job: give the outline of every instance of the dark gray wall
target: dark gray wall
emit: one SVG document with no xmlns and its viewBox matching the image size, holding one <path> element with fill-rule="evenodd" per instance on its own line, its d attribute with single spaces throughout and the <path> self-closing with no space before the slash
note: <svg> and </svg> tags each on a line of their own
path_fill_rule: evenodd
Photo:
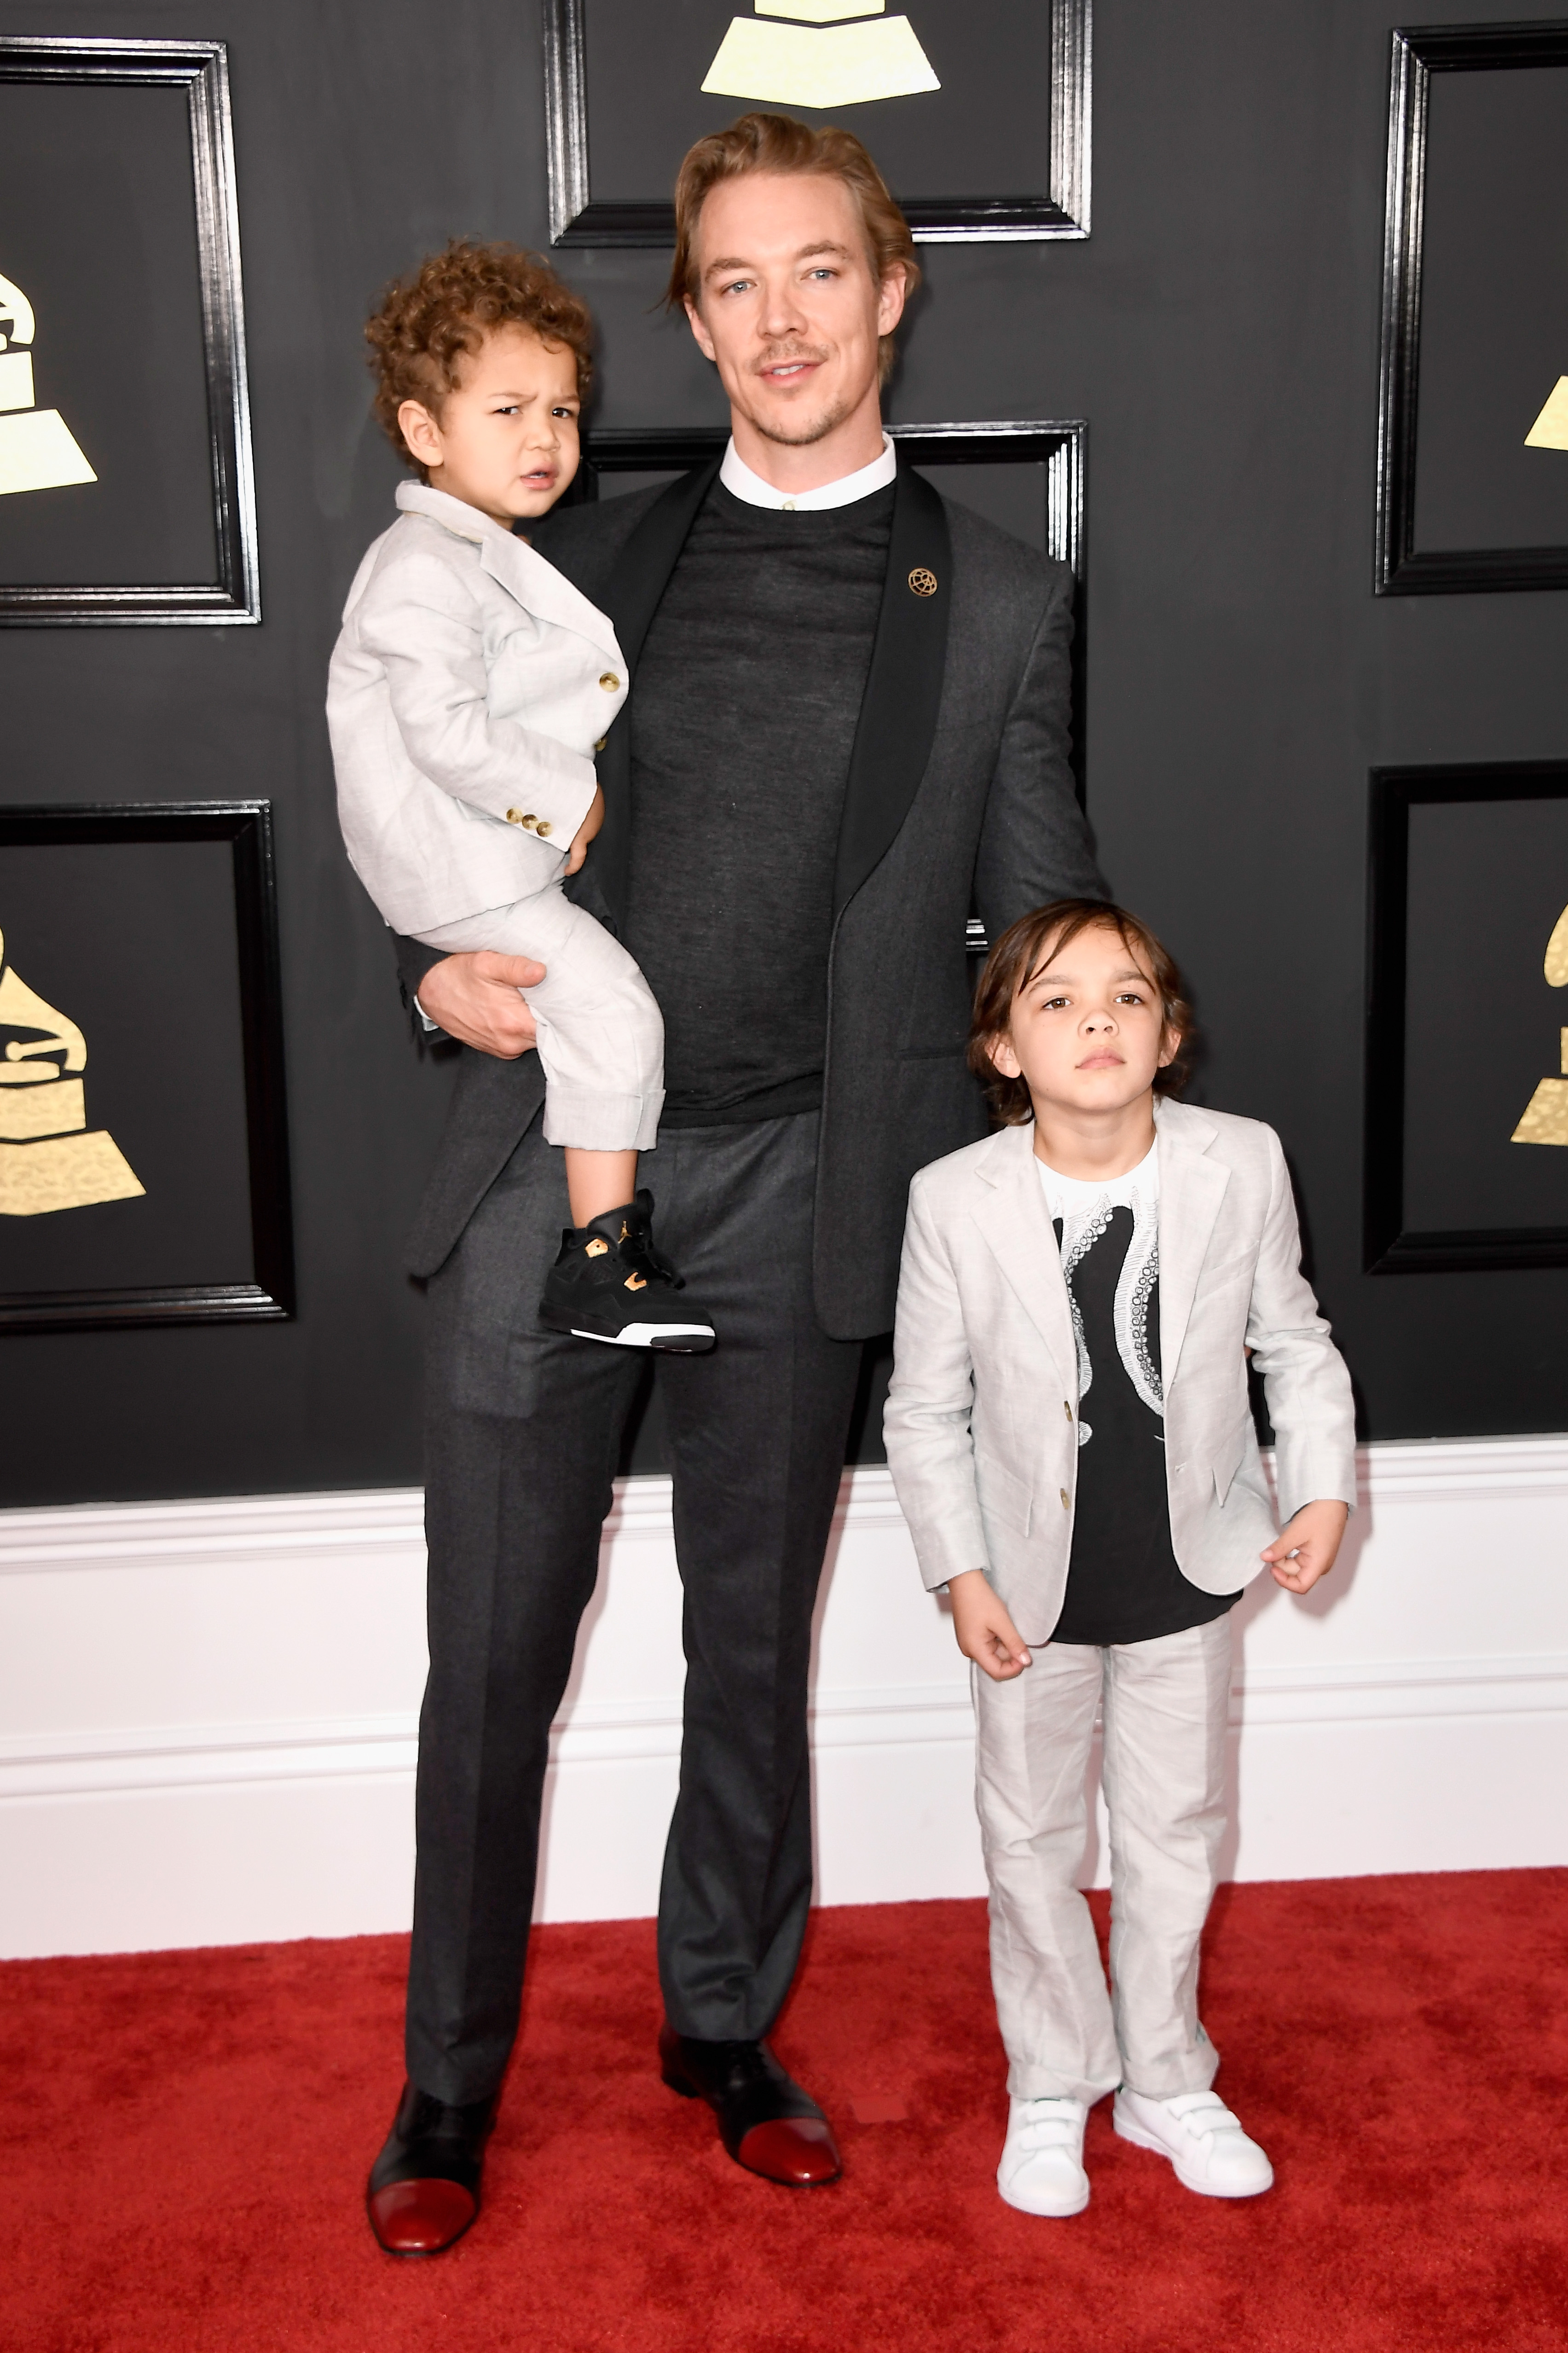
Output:
<svg viewBox="0 0 1568 2353">
<path fill-rule="evenodd" d="M 1371 763 L 1563 755 L 1562 594 L 1373 599 L 1370 584 L 1388 20 L 1385 0 L 1196 0 L 1179 9 L 1100 0 L 1095 28 L 1094 234 L 1087 244 L 923 248 L 928 276 L 892 397 L 906 420 L 1043 415 L 1089 419 L 1090 808 L 1114 887 L 1164 933 L 1190 972 L 1209 1042 L 1200 1096 L 1279 1125 L 1298 1171 L 1316 1275 L 1378 1438 L 1539 1430 L 1563 1424 L 1568 1271 L 1368 1278 L 1359 1272 L 1360 1101 L 1366 773 Z M 300 1306 L 291 1325 L 15 1337 L 0 1345 L 6 1389 L 4 1496 L 13 1503 L 348 1486 L 416 1480 L 419 1297 L 397 1271 L 397 1250 L 440 1124 L 450 1072 L 410 1044 L 384 937 L 337 845 L 321 703 L 324 665 L 353 565 L 386 517 L 397 468 L 369 423 L 357 332 L 376 287 L 450 232 L 544 237 L 540 31 L 530 0 L 266 0 L 266 5 L 48 6 L 37 0 L 0 20 L 4 31 L 223 37 L 230 44 L 258 479 L 265 624 L 258 629 L 0 631 L 6 799 L 266 794 L 277 804 Z M 723 413 L 688 334 L 654 313 L 663 257 L 601 251 L 567 261 L 603 323 L 602 422 L 679 425 Z M 1520 0 L 1466 0 L 1454 21 L 1515 17 Z"/>
</svg>

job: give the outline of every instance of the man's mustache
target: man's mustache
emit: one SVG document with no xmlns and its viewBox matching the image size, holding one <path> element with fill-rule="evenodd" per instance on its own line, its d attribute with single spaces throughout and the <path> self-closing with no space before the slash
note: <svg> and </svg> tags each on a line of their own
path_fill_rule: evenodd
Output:
<svg viewBox="0 0 1568 2353">
<path fill-rule="evenodd" d="M 797 344 L 771 348 L 753 363 L 753 372 L 760 374 L 771 368 L 798 362 L 825 363 L 832 356 L 828 348 Z"/>
</svg>

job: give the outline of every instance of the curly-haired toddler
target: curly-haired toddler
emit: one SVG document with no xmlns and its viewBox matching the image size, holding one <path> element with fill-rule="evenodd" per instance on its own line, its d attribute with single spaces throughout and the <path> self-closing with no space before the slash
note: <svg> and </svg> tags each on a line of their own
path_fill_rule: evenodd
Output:
<svg viewBox="0 0 1568 2353">
<path fill-rule="evenodd" d="M 327 704 L 342 829 L 351 861 L 390 926 L 448 954 L 490 950 L 543 964 L 545 978 L 521 991 L 534 1015 L 545 1078 L 544 1137 L 563 1148 L 571 1218 L 539 1312 L 554 1329 L 588 1338 L 686 1353 L 711 1347 L 713 1329 L 652 1242 L 650 1194 L 637 1189 L 637 1153 L 653 1148 L 663 1099 L 663 1027 L 658 1006 L 637 964 L 606 929 L 563 894 L 605 818 L 593 758 L 626 699 L 626 668 L 611 623 L 516 530 L 548 511 L 572 482 L 579 463 L 579 417 L 590 374 L 591 316 L 543 260 L 507 246 L 455 242 L 390 290 L 365 329 L 378 378 L 376 415 L 420 480 L 398 487 L 399 519 L 372 545 L 353 579 L 331 664 Z"/>
</svg>

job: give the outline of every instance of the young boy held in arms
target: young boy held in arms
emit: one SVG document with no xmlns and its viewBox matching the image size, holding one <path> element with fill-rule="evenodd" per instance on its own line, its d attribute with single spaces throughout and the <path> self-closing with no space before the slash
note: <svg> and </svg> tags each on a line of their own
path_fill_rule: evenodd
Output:
<svg viewBox="0 0 1568 2353">
<path fill-rule="evenodd" d="M 512 528 L 550 510 L 575 476 L 593 327 L 586 308 L 542 260 L 511 248 L 457 242 L 390 290 L 365 330 L 378 379 L 374 410 L 396 448 L 421 478 L 397 489 L 398 521 L 371 546 L 352 586 L 331 668 L 328 709 L 342 829 L 351 861 L 390 926 L 450 954 L 484 951 L 544 965 L 544 977 L 521 990 L 535 1016 L 545 1081 L 544 1138 L 563 1147 L 571 1218 L 539 1312 L 551 1327 L 587 1338 L 689 1354 L 712 1346 L 713 1328 L 652 1242 L 650 1194 L 637 1190 L 637 1153 L 654 1147 L 663 1095 L 663 1022 L 637 965 L 602 925 L 563 894 L 605 819 L 593 757 L 626 699 L 626 666 L 611 623 Z"/>
<path fill-rule="evenodd" d="M 1107 902 L 1068 900 L 1026 916 L 992 950 L 977 995 L 970 1057 L 1003 1124 L 998 1133 L 922 1170 L 911 1186 L 886 1427 L 889 1460 L 928 1588 L 949 1589 L 959 1648 L 973 1662 L 979 1810 L 990 1889 L 992 1973 L 1012 2097 L 997 2184 L 1005 2201 L 1035 2215 L 1070 2216 L 1089 2200 L 1082 2153 L 1087 2107 L 1113 2090 L 1116 2133 L 1167 2158 L 1187 2189 L 1247 2198 L 1271 2187 L 1270 2162 L 1210 2087 L 1220 2061 L 1196 2011 L 1199 1947 L 1224 1830 L 1231 1605 L 1264 1565 L 1288 1590 L 1303 1595 L 1331 1567 L 1355 1495 L 1350 1378 L 1302 1273 L 1291 1186 L 1278 1137 L 1262 1123 L 1182 1104 L 1167 1094 L 1191 1021 L 1173 961 L 1144 924 Z M 1101 1708 L 1111 1868 L 1110 1991 L 1078 1876 L 1084 1852 L 1090 1736 Z M 1265 1381 L 1284 1526 L 1278 1533 L 1248 1405 L 1247 1351 Z"/>
</svg>

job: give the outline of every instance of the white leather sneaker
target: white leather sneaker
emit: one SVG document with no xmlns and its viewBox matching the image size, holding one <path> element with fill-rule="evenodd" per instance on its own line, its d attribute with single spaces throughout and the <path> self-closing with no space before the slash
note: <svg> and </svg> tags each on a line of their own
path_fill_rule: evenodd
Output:
<svg viewBox="0 0 1568 2353">
<path fill-rule="evenodd" d="M 1212 2091 L 1157 2100 L 1122 2088 L 1114 2096 L 1113 2128 L 1121 2138 L 1170 2158 L 1179 2180 L 1191 2190 L 1212 2197 L 1240 2198 L 1260 2194 L 1273 2186 L 1273 2169 L 1263 2149 L 1247 2136 L 1236 2116 Z"/>
<path fill-rule="evenodd" d="M 1041 2216 L 1063 2218 L 1080 2212 L 1089 2201 L 1089 2184 L 1081 2159 L 1087 2109 L 1085 2103 L 1069 2097 L 1010 2099 L 1010 2121 L 996 2178 L 1002 2200 L 1019 2211 Z"/>
</svg>

